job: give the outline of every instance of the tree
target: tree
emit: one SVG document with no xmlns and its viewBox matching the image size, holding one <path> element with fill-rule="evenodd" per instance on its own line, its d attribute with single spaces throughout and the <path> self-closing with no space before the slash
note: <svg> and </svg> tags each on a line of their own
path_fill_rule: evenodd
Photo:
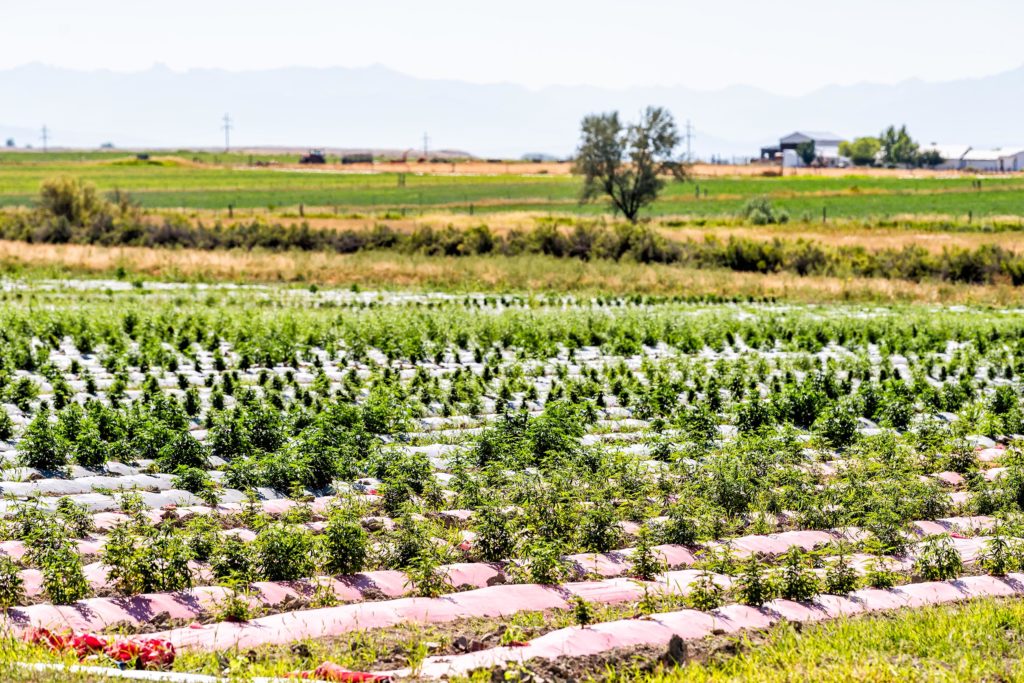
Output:
<svg viewBox="0 0 1024 683">
<path fill-rule="evenodd" d="M 840 154 L 849 158 L 854 165 L 859 166 L 868 166 L 874 163 L 881 148 L 881 142 L 877 137 L 869 136 L 855 138 L 852 143 L 844 141 L 840 145 Z"/>
<path fill-rule="evenodd" d="M 880 140 L 883 153 L 883 161 L 888 165 L 903 165 L 912 166 L 917 164 L 918 154 L 918 144 L 910 137 L 905 125 L 898 130 L 894 126 L 890 126 L 882 133 Z"/>
<path fill-rule="evenodd" d="M 805 165 L 809 166 L 813 164 L 817 157 L 815 144 L 814 140 L 810 140 L 799 143 L 796 148 L 796 152 Z"/>
<path fill-rule="evenodd" d="M 617 112 L 585 116 L 581 125 L 581 141 L 577 152 L 574 172 L 584 176 L 581 203 L 606 195 L 614 208 L 622 212 L 628 220 L 635 223 L 641 208 L 653 202 L 664 185 L 663 175 L 670 174 L 680 180 L 685 179 L 685 167 L 673 158 L 673 151 L 679 143 L 679 136 L 674 120 L 668 111 L 659 107 L 647 107 L 638 123 L 623 125 Z"/>
<path fill-rule="evenodd" d="M 942 164 L 944 161 L 942 154 L 937 150 L 932 149 L 919 154 L 917 161 L 920 166 L 934 168 Z"/>
<path fill-rule="evenodd" d="M 47 214 L 56 218 L 63 218 L 72 226 L 84 226 L 96 218 L 110 213 L 109 203 L 100 196 L 93 185 L 68 176 L 60 176 L 44 180 L 41 186 L 38 202 L 41 209 Z"/>
</svg>

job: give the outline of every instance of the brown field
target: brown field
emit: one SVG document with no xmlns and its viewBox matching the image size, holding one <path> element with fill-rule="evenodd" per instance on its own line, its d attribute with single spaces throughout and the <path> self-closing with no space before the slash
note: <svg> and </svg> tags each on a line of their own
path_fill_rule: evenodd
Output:
<svg viewBox="0 0 1024 683">
<path fill-rule="evenodd" d="M 512 258 L 476 257 L 449 258 L 374 252 L 349 255 L 302 252 L 271 253 L 232 251 L 211 251 L 35 244 L 0 241 L 0 271 L 15 275 L 21 271 L 56 277 L 83 275 L 111 276 L 121 267 L 129 276 L 192 281 L 220 281 L 262 283 L 313 283 L 330 286 L 358 286 L 371 289 L 422 289 L 426 290 L 595 293 L 774 298 L 803 303 L 850 302 L 1021 305 L 1024 301 L 1021 291 L 1009 285 L 984 286 L 863 278 L 805 277 L 784 273 L 766 275 L 605 261 L 587 263 L 532 255 Z"/>
</svg>

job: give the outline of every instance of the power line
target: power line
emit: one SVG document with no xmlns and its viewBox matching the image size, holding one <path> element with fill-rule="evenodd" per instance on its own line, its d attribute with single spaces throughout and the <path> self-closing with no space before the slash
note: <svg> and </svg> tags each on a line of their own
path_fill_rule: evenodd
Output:
<svg viewBox="0 0 1024 683">
<path fill-rule="evenodd" d="M 42 128 L 41 137 L 43 145 L 43 150 L 44 152 L 48 151 L 48 147 L 49 133 L 47 126 L 44 124 Z"/>
<path fill-rule="evenodd" d="M 424 131 L 423 138 L 423 153 L 424 159 L 428 159 L 429 141 L 429 135 Z"/>
<path fill-rule="evenodd" d="M 233 127 L 231 121 L 230 115 L 226 113 L 223 118 L 222 130 L 224 130 L 225 138 L 225 152 L 228 152 L 230 148 L 230 132 Z"/>
</svg>

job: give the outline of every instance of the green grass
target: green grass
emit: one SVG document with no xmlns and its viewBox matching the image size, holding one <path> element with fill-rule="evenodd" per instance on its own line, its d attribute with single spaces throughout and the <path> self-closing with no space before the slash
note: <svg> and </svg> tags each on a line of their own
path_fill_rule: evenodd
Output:
<svg viewBox="0 0 1024 683">
<path fill-rule="evenodd" d="M 226 209 L 230 204 L 239 209 L 293 207 L 298 205 L 338 207 L 339 211 L 423 210 L 482 211 L 535 210 L 595 215 L 608 211 L 604 203 L 581 207 L 576 203 L 581 181 L 573 177 L 505 175 L 483 176 L 406 175 L 401 187 L 398 173 L 341 173 L 339 165 L 307 171 L 225 166 L 225 162 L 246 164 L 247 156 L 181 153 L 184 162 L 140 162 L 122 152 L 63 153 L 45 155 L 0 153 L 0 206 L 30 205 L 43 179 L 60 174 L 78 175 L 106 192 L 127 191 L 144 206 L 158 208 Z M 973 178 L 824 177 L 808 176 L 777 178 L 716 178 L 668 185 L 660 200 L 649 209 L 650 215 L 734 216 L 750 197 L 765 195 L 795 218 L 807 216 L 817 219 L 825 209 L 829 216 L 856 218 L 891 216 L 901 214 L 945 214 L 957 216 L 1021 215 L 1024 204 L 1024 175 L 1019 177 L 985 178 L 981 192 L 972 189 Z M 192 166 L 193 156 L 204 163 Z"/>
<path fill-rule="evenodd" d="M 1019 600 L 992 601 L 988 600 L 961 605 L 899 611 L 891 615 L 833 621 L 801 629 L 785 623 L 764 635 L 742 636 L 732 642 L 719 641 L 706 662 L 690 664 L 665 673 L 646 676 L 623 675 L 620 680 L 641 679 L 649 683 L 673 683 L 685 681 L 897 681 L 1024 681 L 1024 603 Z"/>
</svg>

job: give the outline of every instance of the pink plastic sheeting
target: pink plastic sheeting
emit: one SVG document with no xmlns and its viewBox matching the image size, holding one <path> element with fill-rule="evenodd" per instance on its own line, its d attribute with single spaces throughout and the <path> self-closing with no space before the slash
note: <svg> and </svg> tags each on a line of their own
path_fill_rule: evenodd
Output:
<svg viewBox="0 0 1024 683">
<path fill-rule="evenodd" d="M 143 624 L 150 621 L 159 615 L 164 614 L 173 619 L 192 620 L 207 612 L 221 602 L 231 590 L 221 587 L 204 587 L 176 593 L 163 593 L 135 596 L 131 598 L 94 598 L 80 601 L 72 605 L 60 606 L 41 604 L 9 609 L 6 621 L 15 628 L 42 627 L 52 630 L 101 631 L 119 623 Z"/>
<path fill-rule="evenodd" d="M 761 555 L 772 556 L 781 555 L 788 551 L 790 547 L 796 546 L 809 551 L 837 540 L 837 534 L 825 531 L 790 531 L 776 534 L 764 535 L 750 535 L 737 538 L 727 542 L 738 556 L 744 556 L 754 553 Z"/>
<path fill-rule="evenodd" d="M 254 619 L 244 624 L 218 623 L 199 628 L 174 629 L 150 636 L 170 640 L 176 647 L 218 650 L 236 647 L 246 648 L 272 644 L 282 644 L 308 637 L 332 637 L 358 629 L 381 628 L 400 624 L 421 623 L 442 623 L 458 619 L 478 617 L 501 617 L 519 612 L 569 608 L 571 597 L 578 595 L 591 602 L 610 604 L 636 600 L 643 594 L 644 583 L 623 579 L 573 583 L 552 587 L 531 584 L 494 586 L 435 598 L 402 598 L 388 601 L 359 603 L 315 610 L 295 611 Z M 663 582 L 646 584 L 652 591 L 681 591 L 687 588 L 676 581 L 670 584 Z"/>
<path fill-rule="evenodd" d="M 618 551 L 614 551 L 607 553 L 582 553 L 565 556 L 565 560 L 576 567 L 582 574 L 606 577 L 618 576 L 628 571 L 631 567 L 631 561 L 632 547 Z M 691 566 L 696 561 L 693 555 L 686 547 L 679 545 L 666 544 L 654 546 L 653 550 L 668 567 Z"/>
<path fill-rule="evenodd" d="M 0 554 L 6 555 L 16 560 L 21 560 L 27 552 L 27 546 L 21 541 L 12 540 L 0 542 Z M 104 539 L 85 539 L 73 541 L 77 548 L 77 552 L 81 555 L 94 555 L 99 553 L 104 543 Z"/>
<path fill-rule="evenodd" d="M 945 484 L 954 488 L 958 488 L 962 486 L 966 483 L 966 479 L 960 473 L 949 471 L 945 471 L 934 474 L 933 477 Z"/>
<path fill-rule="evenodd" d="M 983 472 L 983 478 L 989 482 L 995 481 L 1005 476 L 1009 468 L 1001 467 L 995 467 Z"/>
<path fill-rule="evenodd" d="M 1005 455 L 1006 451 L 1002 448 L 985 448 L 976 452 L 977 459 L 982 462 L 992 462 Z"/>
<path fill-rule="evenodd" d="M 551 632 L 520 647 L 500 647 L 462 655 L 430 657 L 421 665 L 420 676 L 431 678 L 465 675 L 476 669 L 522 663 L 535 658 L 579 657 L 625 647 L 666 645 L 674 634 L 689 640 L 702 638 L 717 630 L 729 632 L 767 628 L 781 619 L 796 621 L 817 621 L 867 611 L 889 610 L 909 606 L 938 604 L 978 597 L 992 597 L 1024 594 L 1023 574 L 999 579 L 987 576 L 969 577 L 958 581 L 915 584 L 888 591 L 871 590 L 857 591 L 849 597 L 821 596 L 808 604 L 776 599 L 759 609 L 738 605 L 731 605 L 706 613 L 687 610 L 651 616 L 648 620 L 620 620 L 587 627 L 572 627 Z M 409 669 L 384 673 L 398 677 L 410 675 Z"/>
<path fill-rule="evenodd" d="M 941 518 L 935 520 L 950 530 L 957 530 L 969 532 L 977 532 L 988 531 L 995 528 L 997 520 L 993 517 L 985 515 L 977 516 L 964 516 Z"/>
<path fill-rule="evenodd" d="M 34 597 L 42 594 L 43 577 L 41 570 L 28 569 L 19 572 L 23 582 L 24 592 L 27 597 Z M 98 562 L 84 565 L 83 572 L 92 589 L 96 591 L 105 588 L 107 584 L 107 571 L 104 565 Z"/>
<path fill-rule="evenodd" d="M 83 566 L 83 572 L 89 585 L 94 592 L 101 592 L 109 589 L 107 567 L 98 561 Z M 18 572 L 23 582 L 24 592 L 27 597 L 35 597 L 42 594 L 43 578 L 41 570 L 28 569 Z M 193 574 L 198 580 L 209 580 L 210 576 L 208 568 L 195 562 L 188 562 Z"/>
</svg>

